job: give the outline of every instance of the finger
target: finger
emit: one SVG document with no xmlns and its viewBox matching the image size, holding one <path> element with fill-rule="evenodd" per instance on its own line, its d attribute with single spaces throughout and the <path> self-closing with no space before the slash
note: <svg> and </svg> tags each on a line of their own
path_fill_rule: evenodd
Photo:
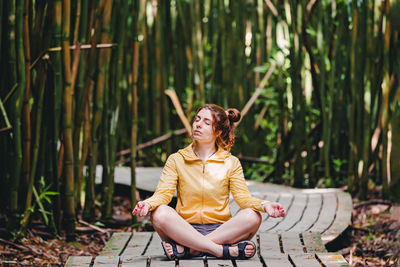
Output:
<svg viewBox="0 0 400 267">
<path fill-rule="evenodd" d="M 270 216 L 274 218 L 275 216 L 275 211 L 272 209 L 270 209 L 268 213 L 269 215 Z"/>
<path fill-rule="evenodd" d="M 141 216 L 145 216 L 147 213 L 148 212 L 144 209 L 141 209 L 140 212 Z"/>
<path fill-rule="evenodd" d="M 140 209 L 139 208 L 138 213 L 141 218 L 143 215 L 143 213 L 142 215 L 143 211 L 144 210 Z"/>
<path fill-rule="evenodd" d="M 142 212 L 143 215 L 141 216 L 146 216 L 148 213 L 148 209 L 144 208 L 143 208 L 141 212 Z"/>
</svg>

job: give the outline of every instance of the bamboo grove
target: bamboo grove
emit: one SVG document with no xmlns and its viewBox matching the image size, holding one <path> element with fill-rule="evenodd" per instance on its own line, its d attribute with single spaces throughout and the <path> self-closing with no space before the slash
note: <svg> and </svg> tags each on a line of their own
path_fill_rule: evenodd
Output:
<svg viewBox="0 0 400 267">
<path fill-rule="evenodd" d="M 139 145 L 162 135 L 176 133 L 182 126 L 173 104 L 164 92 L 169 89 L 176 93 L 189 120 L 199 105 L 207 102 L 242 109 L 251 97 L 258 94 L 237 130 L 235 154 L 260 159 L 258 164 L 245 163 L 251 172 L 245 172 L 248 177 L 303 187 L 347 185 L 349 191 L 365 199 L 374 186 L 382 186 L 386 197 L 395 200 L 400 188 L 400 92 L 399 87 L 400 29 L 399 2 L 394 0 L 353 1 L 335 0 L 197 0 L 9 0 L 0 2 L 0 58 L 0 148 L 0 193 L 2 221 L 13 231 L 24 231 L 32 219 L 40 219 L 56 232 L 63 228 L 73 238 L 77 216 L 89 221 L 99 220 L 95 209 L 100 207 L 103 221 L 112 219 L 112 197 L 114 193 L 114 166 L 124 164 L 132 167 L 131 201 L 135 202 L 135 165 L 161 165 L 168 154 L 183 146 L 187 138 L 175 138 L 148 148 L 138 149 Z M 102 166 L 101 185 L 96 187 L 96 168 Z M 117 153 L 125 149 L 132 153 Z"/>
</svg>

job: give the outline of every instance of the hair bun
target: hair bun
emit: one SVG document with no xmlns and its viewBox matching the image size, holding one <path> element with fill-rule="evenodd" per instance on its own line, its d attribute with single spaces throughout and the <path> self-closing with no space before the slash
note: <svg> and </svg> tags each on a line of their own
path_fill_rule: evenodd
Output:
<svg viewBox="0 0 400 267">
<path fill-rule="evenodd" d="M 230 122 L 230 123 L 234 123 L 240 120 L 241 116 L 240 112 L 236 109 L 234 108 L 230 108 L 226 110 L 226 113 Z"/>
</svg>

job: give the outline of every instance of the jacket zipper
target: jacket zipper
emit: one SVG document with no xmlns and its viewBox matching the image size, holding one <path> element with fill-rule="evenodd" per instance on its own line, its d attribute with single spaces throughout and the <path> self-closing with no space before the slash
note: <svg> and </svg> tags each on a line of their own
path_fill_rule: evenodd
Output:
<svg viewBox="0 0 400 267">
<path fill-rule="evenodd" d="M 203 164 L 203 175 L 202 180 L 203 184 L 202 189 L 202 213 L 204 210 L 204 186 L 205 174 L 204 176 L 205 168 L 205 162 L 201 163 Z M 201 214 L 201 221 L 203 224 L 203 217 Z"/>
</svg>

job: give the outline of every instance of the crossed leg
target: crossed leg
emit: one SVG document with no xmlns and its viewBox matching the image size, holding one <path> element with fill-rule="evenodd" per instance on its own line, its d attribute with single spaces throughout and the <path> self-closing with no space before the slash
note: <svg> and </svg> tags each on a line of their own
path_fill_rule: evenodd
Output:
<svg viewBox="0 0 400 267">
<path fill-rule="evenodd" d="M 191 253 L 194 255 L 200 251 L 214 255 L 217 257 L 222 257 L 223 252 L 222 244 L 231 244 L 236 243 L 242 240 L 251 239 L 257 231 L 261 223 L 261 215 L 251 209 L 246 209 L 242 210 L 236 215 L 228 221 L 206 236 L 204 236 L 196 230 L 187 222 L 172 208 L 166 205 L 162 205 L 153 211 L 151 217 L 154 228 L 160 236 L 162 240 L 167 241 L 171 239 L 178 243 L 187 247 L 191 248 Z M 244 252 L 247 256 L 253 254 L 255 248 L 251 245 L 247 245 Z M 235 256 L 239 255 L 237 247 L 230 247 L 230 255 Z M 177 251 L 183 251 L 182 247 Z M 172 247 L 169 252 L 172 254 Z"/>
</svg>

